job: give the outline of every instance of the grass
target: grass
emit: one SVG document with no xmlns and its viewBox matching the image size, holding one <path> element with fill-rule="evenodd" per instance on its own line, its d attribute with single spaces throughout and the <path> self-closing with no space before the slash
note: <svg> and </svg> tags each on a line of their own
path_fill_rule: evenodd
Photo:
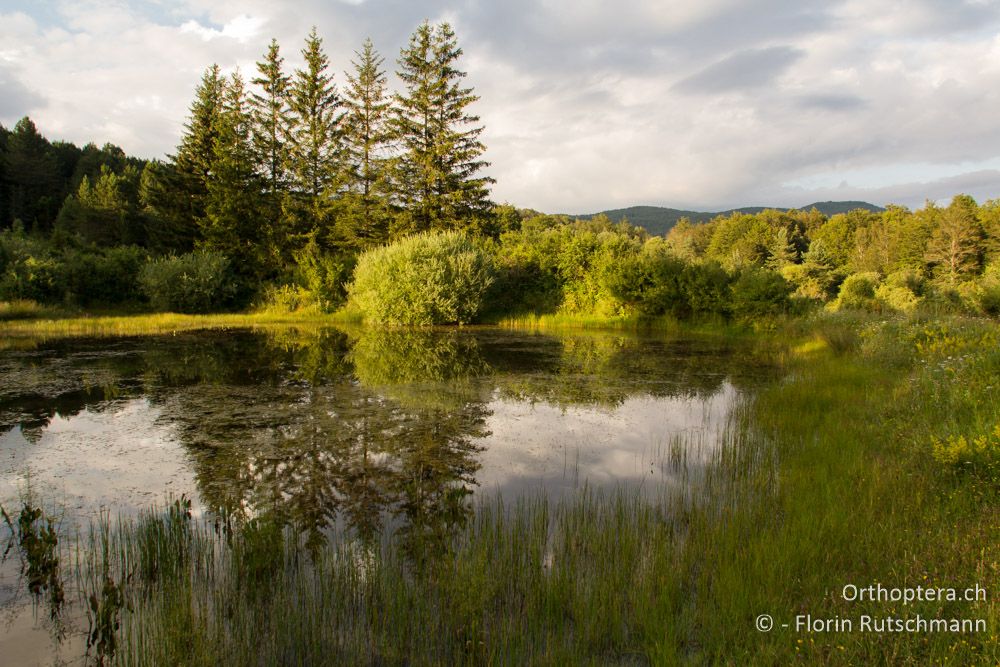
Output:
<svg viewBox="0 0 1000 667">
<path fill-rule="evenodd" d="M 23 320 L 0 322 L 0 336 L 46 338 L 76 336 L 111 336 L 160 334 L 203 329 L 248 328 L 286 324 L 352 323 L 357 321 L 357 315 L 348 311 L 329 314 L 260 312 L 250 313 L 192 315 L 170 313 Z"/>
<path fill-rule="evenodd" d="M 33 301 L 29 300 L 14 300 L 12 301 L 0 301 L 0 323 L 18 320 L 26 320 L 42 318 L 53 318 L 63 316 L 64 312 L 50 306 L 44 306 Z"/>
<path fill-rule="evenodd" d="M 785 356 L 787 377 L 736 408 L 707 470 L 694 469 L 679 455 L 671 464 L 690 484 L 640 492 L 585 492 L 554 504 L 541 499 L 480 499 L 452 534 L 435 534 L 414 542 L 396 533 L 367 544 L 346 534 L 312 550 L 265 514 L 241 525 L 193 520 L 181 506 L 93 530 L 76 572 L 80 590 L 94 598 L 93 628 L 109 628 L 114 662 L 127 665 L 164 664 L 777 664 L 994 665 L 1000 663 L 1000 608 L 996 601 L 1000 565 L 1000 478 L 987 459 L 935 457 L 935 440 L 988 433 L 1000 422 L 1000 406 L 994 386 L 1000 371 L 997 324 L 974 320 L 890 321 L 867 319 L 851 323 L 857 338 L 843 332 L 844 321 L 800 327 Z M 845 586 L 987 588 L 986 601 L 850 601 L 842 593 Z M 977 633 L 865 633 L 858 630 L 861 616 L 983 619 L 988 630 Z M 796 632 L 796 616 L 853 621 L 854 632 Z M 777 625 L 768 633 L 754 626 L 761 614 L 770 614 Z"/>
<path fill-rule="evenodd" d="M 538 331 L 555 330 L 609 330 L 647 332 L 670 335 L 722 336 L 728 338 L 744 338 L 765 336 L 787 325 L 787 319 L 774 318 L 757 322 L 736 322 L 718 318 L 708 318 L 697 320 L 679 320 L 669 316 L 650 318 L 633 315 L 607 316 L 556 313 L 552 314 L 539 314 L 532 313 L 499 319 L 495 324 L 502 328 Z"/>
</svg>

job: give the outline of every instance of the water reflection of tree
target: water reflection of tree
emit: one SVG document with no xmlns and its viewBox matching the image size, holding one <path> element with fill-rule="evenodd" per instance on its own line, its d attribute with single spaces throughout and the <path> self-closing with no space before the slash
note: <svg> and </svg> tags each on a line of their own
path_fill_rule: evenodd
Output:
<svg viewBox="0 0 1000 667">
<path fill-rule="evenodd" d="M 634 395 L 704 400 L 716 394 L 727 380 L 738 387 L 760 376 L 764 358 L 745 355 L 745 351 L 712 341 L 642 338 L 633 335 L 602 333 L 575 334 L 549 338 L 543 345 L 559 347 L 557 353 L 538 355 L 534 367 L 511 373 L 500 372 L 496 381 L 503 395 L 518 400 L 543 402 L 564 407 L 585 404 L 615 407 Z M 490 362 L 502 369 L 486 352 Z"/>
<path fill-rule="evenodd" d="M 0 367 L 18 379 L 0 388 L 0 428 L 18 424 L 40 429 L 52 415 L 104 409 L 114 397 L 145 396 L 159 408 L 160 419 L 176 425 L 192 463 L 203 502 L 221 512 L 246 515 L 265 511 L 302 527 L 315 542 L 332 526 L 345 526 L 366 540 L 374 539 L 390 523 L 413 555 L 444 545 L 451 530 L 465 520 L 479 462 L 477 438 L 485 434 L 488 406 L 498 388 L 501 395 L 557 405 L 617 405 L 632 395 L 705 398 L 718 391 L 726 379 L 738 386 L 760 376 L 760 359 L 714 341 L 642 339 L 633 335 L 604 333 L 546 336 L 487 330 L 341 330 L 328 328 L 190 333 L 172 336 L 47 344 L 34 351 L 0 357 Z"/>
<path fill-rule="evenodd" d="M 353 342 L 349 358 L 353 366 L 354 375 L 361 384 L 402 404 L 426 409 L 432 407 L 451 409 L 472 401 L 486 401 L 493 385 L 482 380 L 492 375 L 493 369 L 482 357 L 476 337 L 464 331 L 395 329 L 395 330 L 364 330 Z"/>
<path fill-rule="evenodd" d="M 18 426 L 29 441 L 36 441 L 55 416 L 71 417 L 89 408 L 109 406 L 113 400 L 138 396 L 141 392 L 141 384 L 134 379 L 142 362 L 127 350 L 100 348 L 94 341 L 56 341 L 46 345 L 43 350 L 36 349 L 8 351 L 0 357 L 0 432 L 4 433 Z"/>
<path fill-rule="evenodd" d="M 340 520 L 365 540 L 379 533 L 385 520 L 391 518 L 404 542 L 417 546 L 445 533 L 468 508 L 464 498 L 479 466 L 475 438 L 485 435 L 486 406 L 470 383 L 469 373 L 484 371 L 470 345 L 387 332 L 388 343 L 369 332 L 356 342 L 350 354 L 344 338 L 330 335 L 311 340 L 298 337 L 273 337 L 265 341 L 277 356 L 288 355 L 285 380 L 267 385 L 236 386 L 194 385 L 181 392 L 171 392 L 162 404 L 166 414 L 178 424 L 194 464 L 197 483 L 206 503 L 230 514 L 267 511 L 301 527 L 314 540 Z M 413 369 L 431 369 L 431 379 Z"/>
</svg>

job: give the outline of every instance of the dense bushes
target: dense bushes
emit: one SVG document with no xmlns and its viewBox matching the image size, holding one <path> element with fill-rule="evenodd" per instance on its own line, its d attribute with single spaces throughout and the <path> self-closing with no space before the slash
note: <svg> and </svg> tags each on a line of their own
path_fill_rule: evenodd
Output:
<svg viewBox="0 0 1000 667">
<path fill-rule="evenodd" d="M 742 271 L 732 285 L 732 314 L 738 318 L 747 319 L 771 316 L 789 312 L 790 304 L 791 285 L 781 275 L 766 269 L 753 268 Z"/>
<path fill-rule="evenodd" d="M 145 251 L 135 246 L 123 246 L 100 248 L 65 243 L 60 246 L 45 242 L 16 230 L 8 230 L 0 235 L 0 299 L 8 301 L 25 299 L 43 303 L 88 306 L 97 304 L 108 305 L 137 302 L 142 298 L 137 288 L 139 270 L 146 259 Z"/>
<path fill-rule="evenodd" d="M 67 301 L 86 306 L 104 304 L 136 303 L 142 300 L 142 294 L 139 289 L 139 273 L 146 260 L 146 252 L 135 246 L 121 246 L 108 248 L 96 253 L 92 252 L 75 251 L 64 254 L 64 281 Z"/>
<path fill-rule="evenodd" d="M 500 267 L 500 285 L 494 292 L 508 312 L 557 310 L 566 314 L 609 315 L 669 316 L 680 319 L 711 317 L 755 318 L 787 312 L 791 305 L 789 297 L 792 286 L 775 272 L 762 268 L 750 267 L 729 272 L 716 261 L 683 259 L 662 237 L 648 238 L 643 231 L 626 224 L 614 224 L 605 219 L 567 224 L 557 219 L 543 217 L 501 237 L 498 263 Z M 504 309 L 491 301 L 489 310 L 503 313 Z"/>
<path fill-rule="evenodd" d="M 349 298 L 364 314 L 367 321 L 388 324 L 422 325 L 472 322 L 482 306 L 484 296 L 492 281 L 491 261 L 485 252 L 464 234 L 456 232 L 418 234 L 366 252 L 360 256 L 349 291 Z"/>
<path fill-rule="evenodd" d="M 172 256 L 152 261 L 143 266 L 139 275 L 139 285 L 155 310 L 188 313 L 202 313 L 230 306 L 237 293 L 237 285 L 230 271 L 229 261 L 221 254 L 209 251 L 197 251 L 179 256 Z"/>
<path fill-rule="evenodd" d="M 608 283 L 612 294 L 637 313 L 646 316 L 670 315 L 681 319 L 701 315 L 727 315 L 730 309 L 732 279 L 729 274 L 714 262 L 696 264 L 683 261 L 669 254 L 655 253 L 646 253 L 624 261 L 615 273 L 609 276 Z"/>
</svg>

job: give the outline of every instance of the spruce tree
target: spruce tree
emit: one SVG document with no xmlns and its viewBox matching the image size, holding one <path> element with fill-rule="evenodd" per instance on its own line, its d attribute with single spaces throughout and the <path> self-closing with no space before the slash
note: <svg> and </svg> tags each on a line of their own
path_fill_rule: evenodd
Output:
<svg viewBox="0 0 1000 667">
<path fill-rule="evenodd" d="M 225 90 L 225 81 L 217 64 L 213 64 L 205 72 L 197 89 L 176 155 L 172 159 L 179 182 L 173 184 L 185 192 L 188 205 L 187 215 L 194 221 L 200 220 L 205 215 L 205 199 L 208 181 L 211 175 L 215 158 L 215 143 L 218 136 L 219 119 L 222 113 Z"/>
<path fill-rule="evenodd" d="M 59 189 L 58 166 L 49 141 L 39 133 L 33 121 L 27 116 L 17 122 L 13 130 L 8 136 L 4 168 L 7 187 L 9 216 L 11 221 L 20 219 L 26 226 L 46 231 L 50 229 L 63 199 L 56 194 Z"/>
<path fill-rule="evenodd" d="M 268 234 L 263 198 L 263 179 L 258 175 L 252 133 L 252 125 L 242 78 L 236 72 L 226 87 L 225 99 L 217 123 L 213 150 L 212 171 L 207 183 L 206 202 L 206 215 L 200 221 L 204 247 L 221 252 L 231 259 L 237 272 L 251 280 L 262 279 L 268 264 L 265 256 Z"/>
<path fill-rule="evenodd" d="M 386 77 L 382 67 L 384 59 L 377 53 L 370 39 L 365 41 L 361 51 L 356 53 L 358 60 L 352 62 L 354 73 L 345 73 L 348 84 L 344 94 L 343 143 L 343 195 L 338 205 L 337 226 L 341 240 L 352 247 L 363 248 L 386 241 L 391 216 L 388 165 L 388 150 L 391 134 L 388 122 L 391 105 L 386 92 Z"/>
<path fill-rule="evenodd" d="M 7 228 L 12 221 L 9 213 L 8 190 L 9 190 L 6 165 L 7 161 L 7 143 L 10 133 L 0 122 L 0 229 Z"/>
<path fill-rule="evenodd" d="M 329 61 L 322 48 L 322 41 L 318 36 L 314 27 L 307 38 L 302 53 L 305 60 L 305 68 L 296 71 L 289 88 L 289 101 L 291 122 L 288 133 L 289 173 L 293 191 L 286 201 L 285 209 L 289 233 L 297 235 L 317 234 L 327 237 L 331 201 L 339 168 L 339 142 L 340 104 L 332 76 L 328 73 Z"/>
<path fill-rule="evenodd" d="M 215 158 L 215 146 L 225 91 L 225 81 L 217 64 L 213 64 L 205 71 L 197 88 L 177 151 L 166 164 L 150 163 L 141 175 L 140 198 L 144 208 L 151 243 L 158 249 L 183 251 L 190 250 L 199 235 L 200 221 L 204 219 L 208 185 Z"/>
<path fill-rule="evenodd" d="M 254 92 L 249 99 L 253 124 L 253 147 L 261 175 L 266 179 L 267 191 L 272 197 L 279 197 L 286 188 L 287 149 L 284 136 L 289 125 L 288 92 L 290 78 L 283 73 L 283 59 L 280 55 L 277 39 L 272 39 L 264 60 L 257 63 L 258 76 L 251 81 L 261 92 Z"/>
<path fill-rule="evenodd" d="M 426 21 L 412 35 L 408 46 L 401 51 L 398 74 L 407 92 L 396 96 L 395 131 L 402 150 L 395 180 L 406 214 L 400 218 L 400 231 L 408 232 L 432 229 L 481 228 L 487 224 L 491 208 L 488 186 L 494 180 L 476 175 L 489 164 L 481 159 L 486 148 L 479 138 L 483 130 L 478 117 L 468 112 L 468 107 L 478 99 L 471 88 L 461 86 L 466 73 L 456 68 L 462 52 L 448 23 L 433 27 Z"/>
</svg>

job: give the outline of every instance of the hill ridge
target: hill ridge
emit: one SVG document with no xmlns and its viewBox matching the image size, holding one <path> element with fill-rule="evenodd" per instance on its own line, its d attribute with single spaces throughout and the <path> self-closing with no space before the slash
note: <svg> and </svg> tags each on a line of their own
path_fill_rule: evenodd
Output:
<svg viewBox="0 0 1000 667">
<path fill-rule="evenodd" d="M 693 222 L 705 222 L 717 216 L 738 213 L 754 214 L 766 210 L 799 210 L 808 211 L 815 208 L 825 215 L 830 216 L 859 208 L 874 212 L 882 212 L 884 208 L 867 202 L 848 200 L 816 202 L 800 207 L 751 206 L 712 212 L 685 210 L 659 206 L 640 205 L 615 209 L 609 209 L 595 213 L 569 216 L 585 220 L 603 214 L 613 221 L 617 222 L 627 218 L 631 224 L 645 228 L 651 235 L 665 235 L 681 217 L 686 217 Z"/>
</svg>

